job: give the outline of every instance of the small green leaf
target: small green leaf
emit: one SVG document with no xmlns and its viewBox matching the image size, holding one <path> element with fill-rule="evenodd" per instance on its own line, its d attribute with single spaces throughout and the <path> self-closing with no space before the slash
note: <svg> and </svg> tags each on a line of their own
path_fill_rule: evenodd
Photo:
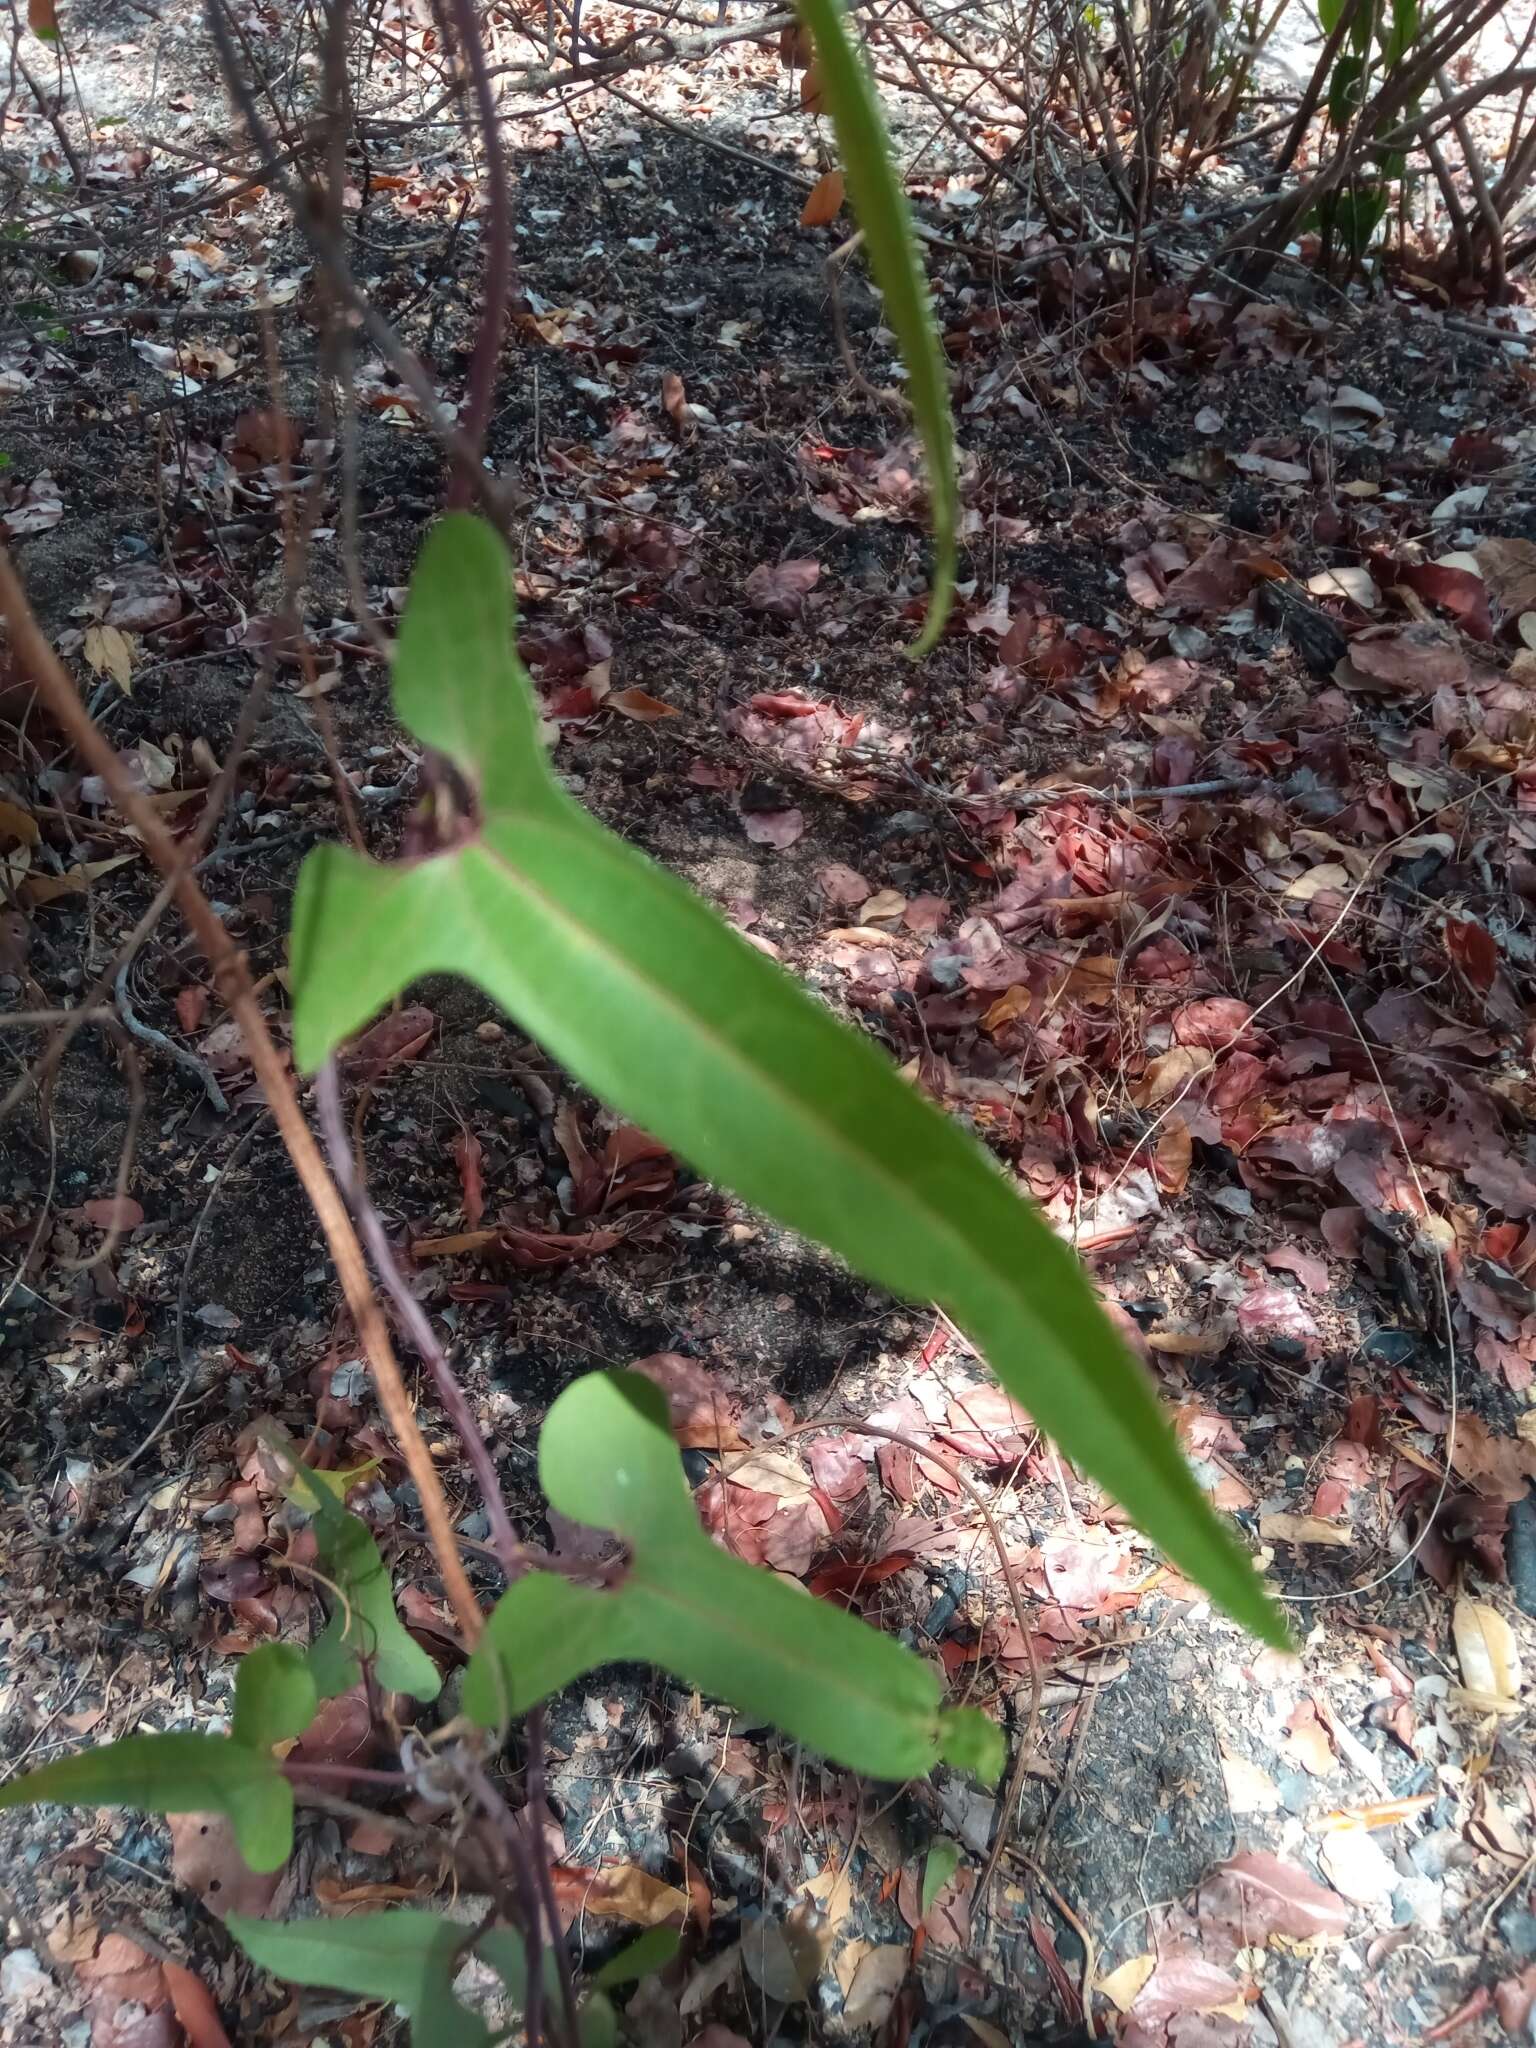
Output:
<svg viewBox="0 0 1536 2048">
<path fill-rule="evenodd" d="M 931 1843 L 926 1856 L 920 1892 L 920 1915 L 926 1917 L 938 1897 L 954 1876 L 960 1860 L 960 1848 L 956 1842 L 946 1837 L 938 1837 Z"/>
<path fill-rule="evenodd" d="M 447 852 L 389 868 L 333 845 L 310 854 L 299 879 L 292 936 L 296 1058 L 307 1072 L 412 980 L 436 971 L 468 974 L 587 1085 L 712 1177 L 896 1292 L 943 1305 L 1034 1419 L 1117 1498 L 1184 1571 L 1266 1641 L 1288 1640 L 1244 1553 L 1198 1489 L 1146 1375 L 1108 1324 L 1073 1252 L 1020 1197 L 970 1136 L 902 1081 L 882 1054 L 727 928 L 682 885 L 589 818 L 555 783 L 531 737 L 531 686 L 513 650 L 510 574 L 502 544 L 483 522 L 455 513 L 429 536 L 414 580 L 396 668 L 396 702 L 446 744 L 483 805 L 477 834 Z M 475 628 L 472 648 L 456 637 L 447 663 L 416 623 L 453 608 Z M 477 748 L 491 759 L 495 798 L 482 780 Z"/>
<path fill-rule="evenodd" d="M 274 1871 L 286 1861 L 292 1845 L 293 1795 L 275 1759 L 266 1753 L 221 1736 L 176 1732 L 137 1735 L 45 1765 L 0 1787 L 0 1808 L 42 1802 L 133 1807 L 156 1813 L 215 1812 L 227 1815 L 244 1861 L 256 1872 Z"/>
<path fill-rule="evenodd" d="M 925 275 L 879 99 L 867 68 L 849 36 L 839 0 L 797 0 L 798 9 L 813 38 L 823 95 L 835 129 L 852 203 L 863 233 L 870 265 L 883 298 L 886 321 L 896 336 L 908 374 L 908 390 L 925 451 L 935 538 L 935 563 L 927 614 L 921 635 L 909 651 L 914 659 L 926 655 L 938 641 L 950 608 L 955 584 L 959 517 L 954 438 L 947 377 Z"/>
<path fill-rule="evenodd" d="M 664 1969 L 673 1959 L 680 1949 L 681 1935 L 677 1928 L 662 1925 L 649 1928 L 626 1946 L 596 1972 L 592 1980 L 597 1989 L 608 1990 L 618 1988 Z"/>
<path fill-rule="evenodd" d="M 316 1686 L 304 1653 L 289 1644 L 269 1643 L 258 1646 L 243 1658 L 238 1671 L 230 1738 L 251 1748 L 268 1752 L 275 1743 L 302 1734 L 314 1719 L 318 1703 Z"/>
<path fill-rule="evenodd" d="M 332 1920 L 270 1922 L 239 1914 L 229 1914 L 225 1924 L 255 1962 L 274 1974 L 306 1987 L 332 1989 L 401 2007 L 410 2018 L 413 2048 L 487 2048 L 491 2038 L 487 2025 L 453 1998 L 452 1983 L 472 1930 L 435 1913 L 414 1909 L 393 1909 Z"/>
<path fill-rule="evenodd" d="M 632 1553 L 622 1582 L 607 1591 L 579 1587 L 553 1575 L 532 1573 L 512 1586 L 494 1609 L 465 1675 L 462 1702 L 467 1716 L 495 1728 L 603 1661 L 657 1663 L 682 1680 L 772 1722 L 835 1761 L 892 1781 L 922 1775 L 947 1752 L 958 1722 L 962 1747 L 977 1757 L 982 1776 L 997 1777 L 1004 1757 L 1001 1733 L 990 1724 L 990 1754 L 978 1737 L 973 1709 L 956 1716 L 942 1711 L 940 1680 L 931 1666 L 887 1636 L 718 1549 L 699 1525 L 658 1388 L 638 1374 L 590 1374 L 563 1391 L 549 1411 L 540 1441 L 540 1477 L 550 1504 L 564 1516 L 623 1536 Z"/>
<path fill-rule="evenodd" d="M 306 1663 L 320 1699 L 338 1696 L 360 1680 L 362 1657 L 370 1659 L 374 1679 L 383 1689 L 402 1692 L 426 1703 L 435 1699 L 441 1688 L 441 1673 L 397 1618 L 387 1569 L 367 1524 L 340 1504 L 364 1471 L 343 1474 L 323 1472 L 292 1464 L 284 1484 L 292 1499 L 311 1514 L 321 1568 L 329 1583 L 334 1607 L 327 1628 L 309 1650 Z"/>
<path fill-rule="evenodd" d="M 512 2006 L 520 2014 L 525 2005 L 527 1979 L 526 1946 L 521 1933 L 512 1928 L 499 1925 L 480 1936 L 475 1944 L 475 1954 L 497 1972 Z M 608 2000 L 595 1990 L 577 2003 L 578 2048 L 612 2048 L 617 2039 L 616 2015 Z M 545 1986 L 546 2009 L 553 2009 L 563 1995 L 559 1971 L 552 1953 L 546 1945 L 542 1951 L 542 1968 Z"/>
</svg>

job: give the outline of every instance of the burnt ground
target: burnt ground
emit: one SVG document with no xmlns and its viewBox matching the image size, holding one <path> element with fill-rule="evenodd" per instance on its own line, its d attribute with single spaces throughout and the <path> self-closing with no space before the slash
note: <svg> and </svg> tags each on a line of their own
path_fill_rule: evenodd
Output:
<svg viewBox="0 0 1536 2048">
<path fill-rule="evenodd" d="M 1458 2040 L 1517 2023 L 1536 1948 L 1525 1696 L 1483 1701 L 1452 1637 L 1457 1601 L 1502 1614 L 1530 1650 L 1533 1297 L 1530 1291 L 1531 655 L 1519 620 L 1536 609 L 1530 367 L 1519 344 L 1454 330 L 1392 283 L 1347 303 L 1297 272 L 1234 326 L 1189 296 L 1174 259 L 1130 301 L 1116 265 L 934 256 L 964 446 L 968 586 L 947 640 L 921 669 L 900 659 L 927 585 L 921 478 L 898 411 L 857 391 L 836 348 L 822 263 L 836 236 L 797 226 L 810 128 L 749 44 L 711 65 L 696 134 L 657 129 L 622 105 L 517 127 L 518 287 L 488 451 L 514 496 L 523 638 L 562 772 L 598 816 L 693 884 L 972 1124 L 1075 1242 L 1171 1401 L 1196 1468 L 1296 1606 L 1300 1662 L 1257 1656 L 1004 1410 L 974 1431 L 982 1367 L 927 1309 L 883 1297 L 670 1161 L 583 1199 L 581 1148 L 601 1156 L 613 1121 L 464 983 L 423 985 L 411 1048 L 352 1071 L 349 1099 L 374 1194 L 403 1249 L 474 1227 L 463 1148 L 476 1145 L 490 1248 L 414 1260 L 531 1540 L 545 1538 L 532 1454 L 547 1403 L 581 1371 L 659 1357 L 681 1422 L 703 1383 L 749 1439 L 802 1420 L 876 1419 L 963 1450 L 1002 1517 L 1046 1669 L 1041 1748 L 985 1907 L 971 1901 L 997 1816 L 964 1782 L 863 1788 L 641 1673 L 597 1673 L 552 1715 L 553 1798 L 581 1952 L 601 1956 L 629 1929 L 591 1873 L 639 1869 L 694 1896 L 686 1960 L 631 2013 L 636 2039 L 687 2040 L 714 2021 L 754 2039 L 1022 2040 L 1072 2029 L 1086 1980 L 1098 2031 L 1171 2044 L 1417 2042 L 1472 2001 Z M 252 1504 L 246 1431 L 269 1416 L 340 1464 L 382 1458 L 371 1502 L 423 1639 L 452 1671 L 453 1634 L 316 1229 L 200 961 L 169 916 L 131 952 L 120 1035 L 88 1028 L 5 1125 L 0 1727 L 12 1767 L 140 1727 L 204 1726 L 227 1709 L 238 1652 L 313 1619 Z M 47 270 L 49 335 L 13 342 L 4 442 L 16 558 L 43 623 L 178 828 L 189 827 L 261 670 L 273 672 L 205 878 L 284 1026 L 285 909 L 304 850 L 340 832 L 332 755 L 375 853 L 400 846 L 420 766 L 350 612 L 334 410 L 302 255 L 271 198 L 204 206 L 167 233 L 170 157 L 113 169 L 159 120 L 129 90 L 68 240 L 109 253 L 88 288 Z M 155 1961 L 190 1962 L 238 2041 L 317 2039 L 345 2003 L 290 1999 L 238 1961 L 207 1878 L 155 1821 L 50 1808 L 5 1816 L 5 2039 L 111 2044 L 137 2001 L 155 2042 L 178 2039 Z M 812 1464 L 756 1556 L 814 1584 L 836 1564 L 890 1567 L 860 1600 L 1018 1730 L 1028 1692 L 1026 1651 L 975 1517 L 901 1458 L 882 1455 L 835 1496 Z M 71 1004 L 109 963 L 154 893 L 132 841 L 16 686 L 6 686 L 0 800 L 35 821 L 0 980 L 10 1010 Z M 455 396 L 474 334 L 476 266 L 456 228 L 467 158 L 443 139 L 375 148 L 360 216 L 365 281 Z M 356 426 L 361 579 L 387 630 L 444 486 L 412 402 L 362 353 Z M 445 1868 L 315 1815 L 276 1904 L 337 1910 L 437 1889 Z M 817 1915 L 826 1963 L 799 2001 L 770 1998 L 753 1926 Z M 285 451 L 310 525 L 299 643 L 280 624 Z M 1258 1850 L 1282 1859 L 1285 1907 L 1225 1907 L 1215 1873 Z M 892 355 L 855 266 L 841 288 L 855 357 L 877 387 Z M 78 31 L 95 80 L 140 45 L 137 19 L 98 13 Z M 145 1091 L 118 1241 L 92 1266 L 130 1121 L 134 1071 Z M 190 149 L 209 61 L 190 33 L 168 44 Z M 1376 660 L 1374 687 L 1307 656 L 1317 617 Z M 473 1543 L 487 1528 L 427 1394 L 422 1415 Z M 936 1837 L 960 1843 L 959 1876 L 925 1917 L 916 1873 Z M 249 298 L 258 267 L 280 300 L 275 391 Z M 686 1454 L 705 1516 L 730 1531 L 714 1450 Z M 225 1112 L 131 1018 L 217 1076 Z M 180 350 L 200 389 L 177 391 L 144 343 Z M 127 635 L 131 693 L 112 680 L 99 628 Z M 28 532 L 38 476 L 54 479 L 62 514 Z M 6 1087 L 45 1040 L 5 1031 Z"/>
</svg>

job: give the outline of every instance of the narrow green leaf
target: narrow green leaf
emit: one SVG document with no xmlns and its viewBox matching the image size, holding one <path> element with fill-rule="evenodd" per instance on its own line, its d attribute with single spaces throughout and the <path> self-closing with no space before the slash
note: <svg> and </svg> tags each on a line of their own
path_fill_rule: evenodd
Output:
<svg viewBox="0 0 1536 2048">
<path fill-rule="evenodd" d="M 413 2048 L 488 2048 L 491 2037 L 486 2024 L 453 1998 L 452 1982 L 472 1930 L 432 1912 L 401 1908 L 328 1920 L 270 1922 L 239 1914 L 229 1914 L 225 1924 L 255 1962 L 272 1973 L 306 1987 L 327 1988 L 399 2006 L 409 2015 Z"/>
<path fill-rule="evenodd" d="M 936 644 L 950 609 L 955 585 L 959 518 L 954 437 L 947 376 L 922 262 L 877 91 L 850 37 L 839 0 L 796 0 L 797 8 L 813 39 L 823 94 L 834 125 L 853 208 L 863 231 L 865 248 L 908 373 L 908 391 L 925 450 L 935 541 L 934 571 L 924 628 L 908 653 L 920 659 Z"/>
<path fill-rule="evenodd" d="M 242 1659 L 238 1672 L 230 1738 L 256 1750 L 269 1751 L 275 1743 L 302 1734 L 314 1719 L 318 1703 L 316 1685 L 304 1653 L 288 1643 L 261 1644 Z"/>
<path fill-rule="evenodd" d="M 648 1929 L 627 1945 L 596 1972 L 592 1981 L 598 1989 L 609 1990 L 623 1986 L 664 1969 L 677 1954 L 682 1939 L 679 1930 L 670 1926 L 656 1926 Z"/>
<path fill-rule="evenodd" d="M 215 1812 L 228 1816 L 242 1857 L 254 1872 L 274 1871 L 286 1861 L 292 1845 L 293 1796 L 275 1758 L 224 1736 L 174 1732 L 137 1735 L 45 1765 L 0 1787 L 0 1808 L 45 1802 L 132 1807 L 156 1813 Z"/>
<path fill-rule="evenodd" d="M 920 1892 L 920 1912 L 925 1918 L 938 1897 L 953 1877 L 960 1861 L 960 1848 L 956 1842 L 946 1837 L 938 1837 L 930 1845 L 925 1860 Z"/>
<path fill-rule="evenodd" d="M 435 971 L 468 974 L 591 1088 L 715 1179 L 897 1293 L 943 1305 L 1034 1419 L 1119 1500 L 1178 1565 L 1262 1638 L 1284 1644 L 1285 1628 L 1242 1551 L 1197 1488 L 1148 1379 L 1109 1326 L 1073 1253 L 1020 1197 L 972 1138 L 904 1083 L 883 1056 L 724 925 L 681 884 L 593 821 L 546 774 L 532 806 L 484 806 L 478 834 L 448 853 L 391 868 L 331 845 L 309 856 L 299 880 L 292 938 L 296 1057 L 307 1072 L 411 981 Z M 480 690 L 501 707 L 531 688 L 512 650 L 511 578 L 498 540 L 470 515 L 450 515 L 428 539 L 412 590 L 432 592 L 462 552 L 502 603 L 478 656 L 443 669 L 418 637 L 409 642 L 431 673 L 397 675 L 397 701 Z M 527 727 L 520 714 L 492 748 L 500 759 Z M 477 763 L 466 742 L 454 765 L 478 787 Z"/>
<path fill-rule="evenodd" d="M 462 1706 L 471 1719 L 494 1728 L 603 1661 L 645 1661 L 778 1726 L 839 1763 L 896 1781 L 925 1774 L 957 1737 L 985 1778 L 996 1779 L 1004 1757 L 1001 1734 L 984 1716 L 943 1712 L 940 1681 L 931 1666 L 887 1636 L 718 1549 L 698 1523 L 659 1390 L 637 1374 L 590 1374 L 563 1391 L 549 1411 L 540 1441 L 540 1477 L 551 1506 L 576 1521 L 613 1530 L 630 1546 L 624 1579 L 610 1590 L 582 1589 L 552 1575 L 532 1574 L 514 1584 L 497 1604 L 465 1675 Z"/>
<path fill-rule="evenodd" d="M 387 1570 L 368 1525 L 341 1504 L 348 1489 L 360 1475 L 319 1472 L 295 1464 L 284 1482 L 290 1497 L 311 1514 L 321 1569 L 328 1582 L 333 1609 L 327 1628 L 311 1647 L 305 1661 L 319 1698 L 334 1698 L 360 1680 L 362 1657 L 370 1658 L 374 1679 L 383 1689 L 402 1692 L 426 1703 L 435 1699 L 442 1686 L 438 1668 L 398 1620 Z"/>
</svg>

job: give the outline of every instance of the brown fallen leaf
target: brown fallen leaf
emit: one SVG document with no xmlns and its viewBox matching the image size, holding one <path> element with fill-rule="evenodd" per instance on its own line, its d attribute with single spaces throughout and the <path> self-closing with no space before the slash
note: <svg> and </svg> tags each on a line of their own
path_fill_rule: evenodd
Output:
<svg viewBox="0 0 1536 2048">
<path fill-rule="evenodd" d="M 182 1965 L 167 1960 L 161 1966 L 176 2018 L 187 2036 L 191 2048 L 232 2048 L 211 1995 L 201 1979 Z"/>
<path fill-rule="evenodd" d="M 672 1923 L 681 1924 L 691 1908 L 688 1893 L 630 1863 L 590 1869 L 558 1863 L 551 1866 L 557 1897 L 564 1904 L 600 1917 L 622 1920 L 643 1927 Z"/>
<path fill-rule="evenodd" d="M 842 2018 L 850 2028 L 873 2029 L 883 2025 L 891 2010 L 908 1970 L 909 1952 L 906 1944 L 886 1944 L 871 1949 L 861 1957 L 845 1994 Z"/>
<path fill-rule="evenodd" d="M 137 858 L 135 853 L 127 853 L 79 864 L 60 874 L 30 873 L 19 885 L 17 893 L 24 906 L 36 908 L 66 897 L 84 895 L 98 879 Z"/>
<path fill-rule="evenodd" d="M 650 723 L 681 716 L 676 708 L 652 696 L 638 687 L 630 687 L 608 695 L 605 701 L 608 706 L 631 720 Z"/>
<path fill-rule="evenodd" d="M 839 169 L 832 169 L 819 178 L 806 199 L 800 218 L 800 226 L 808 228 L 822 227 L 833 221 L 842 208 L 845 194 L 844 173 Z"/>
<path fill-rule="evenodd" d="M 1347 1547 L 1351 1546 L 1356 1538 L 1350 1524 L 1324 1520 L 1318 1517 L 1277 1512 L 1260 1516 L 1259 1533 L 1263 1541 Z"/>
<path fill-rule="evenodd" d="M 1503 1615 L 1491 1605 L 1462 1596 L 1455 1604 L 1452 1622 L 1453 1636 L 1468 1701 L 1481 1711 L 1502 1715 L 1516 1711 L 1523 1680 L 1519 1652 L 1512 1629 Z"/>
<path fill-rule="evenodd" d="M 342 1063 L 350 1080 L 364 1084 L 377 1081 L 391 1068 L 417 1055 L 429 1042 L 437 1024 L 436 1014 L 422 1005 L 404 1007 L 383 1017 L 352 1043 L 342 1055 Z"/>
</svg>

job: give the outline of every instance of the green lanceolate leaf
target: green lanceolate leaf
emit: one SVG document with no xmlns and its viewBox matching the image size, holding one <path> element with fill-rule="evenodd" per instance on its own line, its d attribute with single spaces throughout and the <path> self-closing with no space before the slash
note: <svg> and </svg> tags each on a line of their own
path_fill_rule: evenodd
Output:
<svg viewBox="0 0 1536 2048">
<path fill-rule="evenodd" d="M 156 1813 L 218 1812 L 228 1817 L 243 1859 L 257 1873 L 280 1868 L 292 1845 L 293 1796 L 275 1760 L 267 1753 L 223 1736 L 175 1733 L 137 1735 L 51 1763 L 0 1787 L 0 1807 L 46 1802 L 133 1807 Z"/>
<path fill-rule="evenodd" d="M 958 1748 L 962 1762 L 992 1780 L 1002 1768 L 1003 1742 L 995 1726 L 973 1710 L 943 1711 L 940 1681 L 931 1666 L 887 1636 L 718 1549 L 699 1525 L 659 1391 L 640 1375 L 591 1374 L 564 1391 L 549 1411 L 540 1441 L 540 1477 L 549 1502 L 562 1514 L 624 1537 L 631 1557 L 619 1585 L 598 1591 L 543 1573 L 518 1581 L 497 1604 L 464 1678 L 463 1709 L 473 1720 L 494 1728 L 602 1662 L 643 1660 L 780 1727 L 835 1761 L 889 1780 L 917 1777 Z"/>
<path fill-rule="evenodd" d="M 387 1690 L 403 1692 L 426 1703 L 436 1698 L 442 1684 L 437 1667 L 398 1620 L 387 1570 L 367 1524 L 340 1504 L 357 1474 L 320 1473 L 295 1465 L 285 1483 L 294 1502 L 311 1513 L 321 1568 L 331 1587 L 332 1612 L 327 1628 L 311 1647 L 305 1660 L 311 1680 L 320 1698 L 334 1698 L 360 1680 L 362 1658 L 369 1658 L 375 1683 Z"/>
<path fill-rule="evenodd" d="M 413 1909 L 394 1909 L 333 1920 L 269 1922 L 239 1914 L 229 1914 L 225 1924 L 255 1962 L 272 1973 L 307 1987 L 332 1989 L 399 2006 L 409 2015 L 413 2048 L 489 2048 L 490 2030 L 452 1996 L 452 1982 L 472 1930 L 434 1913 Z"/>
<path fill-rule="evenodd" d="M 648 1929 L 627 1945 L 596 1972 L 592 1981 L 598 1988 L 605 1990 L 621 1987 L 662 1970 L 671 1962 L 679 1950 L 681 1939 L 678 1929 L 668 1926 L 656 1926 Z"/>
<path fill-rule="evenodd" d="M 877 94 L 865 64 L 850 38 L 839 0 L 795 0 L 813 39 L 823 94 L 834 125 L 850 195 L 891 330 L 895 333 L 908 374 L 908 390 L 926 456 L 935 542 L 935 567 L 923 633 L 909 651 L 915 659 L 927 654 L 940 637 L 952 601 L 956 571 L 958 508 L 954 439 L 947 376 L 917 241 Z"/>
<path fill-rule="evenodd" d="M 478 829 L 449 852 L 391 868 L 332 845 L 310 854 L 299 880 L 292 936 L 296 1057 L 307 1072 L 410 982 L 434 971 L 469 975 L 595 1092 L 676 1148 L 693 1165 L 900 1295 L 939 1302 L 978 1345 L 995 1374 L 1074 1460 L 1110 1490 L 1184 1571 L 1261 1637 L 1284 1643 L 1285 1630 L 1241 1550 L 1198 1490 L 1146 1376 L 1109 1326 L 1075 1257 L 968 1134 L 904 1083 L 882 1054 L 730 930 L 684 886 L 593 821 L 557 785 L 531 742 L 531 687 L 513 651 L 509 568 L 497 537 L 467 513 L 441 521 L 419 562 L 396 666 L 396 706 L 414 731 L 427 698 L 434 732 L 475 734 L 452 759 L 482 799 Z M 457 639 L 445 661 L 417 627 L 473 588 L 483 637 L 469 654 Z M 469 692 L 484 701 L 453 719 L 439 700 Z M 494 795 L 472 746 L 494 762 Z"/>
<path fill-rule="evenodd" d="M 946 1837 L 938 1837 L 931 1843 L 925 1859 L 920 1892 L 920 1909 L 922 1916 L 926 1916 L 940 1894 L 952 1879 L 959 1864 L 960 1848 L 956 1842 Z"/>
<path fill-rule="evenodd" d="M 259 1646 L 242 1659 L 238 1672 L 230 1738 L 250 1748 L 267 1751 L 277 1742 L 302 1734 L 314 1719 L 318 1703 L 317 1688 L 305 1654 L 290 1644 L 270 1643 Z"/>
</svg>

